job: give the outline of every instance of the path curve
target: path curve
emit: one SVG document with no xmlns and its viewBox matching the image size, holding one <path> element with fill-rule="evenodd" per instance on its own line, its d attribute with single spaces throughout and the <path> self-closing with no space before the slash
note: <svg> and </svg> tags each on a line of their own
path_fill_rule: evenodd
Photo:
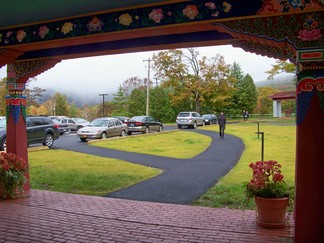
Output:
<svg viewBox="0 0 324 243">
<path fill-rule="evenodd" d="M 222 177 L 228 173 L 237 163 L 244 149 L 244 145 L 241 139 L 231 135 L 225 134 L 224 139 L 219 138 L 218 133 L 211 131 L 197 129 L 195 130 L 187 130 L 209 136 L 213 139 L 210 145 L 203 153 L 193 158 L 187 159 L 179 159 L 160 156 L 142 154 L 130 152 L 126 152 L 110 149 L 100 148 L 93 146 L 89 146 L 85 143 L 77 147 L 74 147 L 69 150 L 105 157 L 115 158 L 135 163 L 162 169 L 164 172 L 157 176 L 134 185 L 105 195 L 105 197 L 117 198 L 144 201 L 180 204 L 190 204 L 202 195 Z"/>
</svg>

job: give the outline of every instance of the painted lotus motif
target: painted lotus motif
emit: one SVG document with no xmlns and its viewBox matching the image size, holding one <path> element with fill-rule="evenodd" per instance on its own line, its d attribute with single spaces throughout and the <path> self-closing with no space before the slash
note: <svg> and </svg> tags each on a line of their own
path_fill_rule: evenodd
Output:
<svg viewBox="0 0 324 243">
<path fill-rule="evenodd" d="M 153 20 L 156 23 L 160 23 L 164 16 L 163 14 L 163 10 L 161 8 L 159 9 L 153 9 L 149 15 L 149 18 Z"/>
<path fill-rule="evenodd" d="M 182 10 L 184 11 L 182 11 L 184 15 L 188 17 L 188 18 L 192 20 L 195 19 L 195 18 L 199 13 L 198 9 L 196 5 L 187 5 L 185 9 Z"/>
<path fill-rule="evenodd" d="M 305 29 L 301 30 L 299 32 L 298 38 L 303 41 L 310 41 L 319 40 L 323 35 L 321 33 L 320 29 L 314 29 L 310 30 Z"/>
</svg>

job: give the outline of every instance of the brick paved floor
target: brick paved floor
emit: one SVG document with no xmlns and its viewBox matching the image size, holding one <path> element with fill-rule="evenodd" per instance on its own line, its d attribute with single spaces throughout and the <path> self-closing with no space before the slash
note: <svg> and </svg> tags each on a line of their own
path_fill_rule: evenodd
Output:
<svg viewBox="0 0 324 243">
<path fill-rule="evenodd" d="M 0 201 L 0 242 L 124 242 L 248 242 L 293 242 L 293 224 L 289 227 L 273 230 L 261 228 L 255 224 L 255 211 L 247 211 L 243 214 L 240 210 L 224 209 L 146 202 L 78 195 L 36 190 L 32 190 L 30 198 L 6 201 Z"/>
</svg>

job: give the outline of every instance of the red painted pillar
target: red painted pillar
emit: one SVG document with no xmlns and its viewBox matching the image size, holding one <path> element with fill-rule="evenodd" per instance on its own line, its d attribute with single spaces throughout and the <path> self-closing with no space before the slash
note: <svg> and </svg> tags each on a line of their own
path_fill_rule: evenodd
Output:
<svg viewBox="0 0 324 243">
<path fill-rule="evenodd" d="M 6 97 L 7 117 L 7 136 L 6 140 L 7 144 L 7 151 L 15 154 L 24 159 L 28 163 L 27 139 L 26 126 L 26 97 L 22 94 L 25 89 L 25 83 L 21 83 L 15 82 L 18 75 L 15 73 L 13 64 L 8 64 L 7 71 L 8 79 L 7 83 L 7 87 L 9 95 Z M 24 196 L 28 196 L 30 192 L 29 173 L 26 173 L 27 182 L 24 187 Z"/>
<path fill-rule="evenodd" d="M 302 70 L 298 73 L 297 94 L 297 142 L 296 165 L 296 187 L 295 210 L 295 243 L 311 242 L 314 243 L 320 242 L 324 242 L 324 66 L 323 62 L 314 62 L 312 63 L 308 60 L 304 62 L 302 53 L 298 53 L 300 59 L 299 68 Z M 318 52 L 323 59 L 324 50 Z M 316 55 L 305 55 L 305 57 L 316 57 Z"/>
</svg>

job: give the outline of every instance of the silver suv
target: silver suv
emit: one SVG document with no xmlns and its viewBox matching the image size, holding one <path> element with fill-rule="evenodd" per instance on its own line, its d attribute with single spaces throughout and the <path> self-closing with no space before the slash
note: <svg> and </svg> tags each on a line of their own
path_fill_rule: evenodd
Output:
<svg viewBox="0 0 324 243">
<path fill-rule="evenodd" d="M 185 126 L 195 128 L 197 128 L 197 126 L 204 126 L 205 124 L 204 120 L 198 112 L 180 112 L 177 117 L 176 120 L 177 125 L 180 130 L 183 126 Z"/>
</svg>

